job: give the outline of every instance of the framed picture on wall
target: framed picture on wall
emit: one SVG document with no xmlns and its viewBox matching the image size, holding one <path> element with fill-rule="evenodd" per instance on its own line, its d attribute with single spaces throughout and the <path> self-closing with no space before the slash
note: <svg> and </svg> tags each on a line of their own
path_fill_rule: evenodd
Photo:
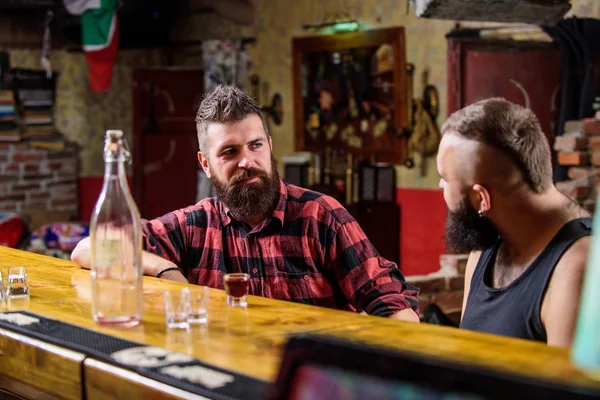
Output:
<svg viewBox="0 0 600 400">
<path fill-rule="evenodd" d="M 408 109 L 412 95 L 407 84 L 405 38 L 404 27 L 313 37 L 294 38 L 292 43 L 293 61 L 295 136 L 295 147 L 297 151 L 309 151 L 321 153 L 327 148 L 342 149 L 357 156 L 382 162 L 402 164 L 406 157 L 406 140 L 402 135 L 408 125 Z"/>
</svg>

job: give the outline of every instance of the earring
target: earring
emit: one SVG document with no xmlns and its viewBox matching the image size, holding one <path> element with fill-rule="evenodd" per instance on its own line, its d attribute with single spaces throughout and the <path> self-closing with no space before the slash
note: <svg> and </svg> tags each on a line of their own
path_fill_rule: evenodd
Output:
<svg viewBox="0 0 600 400">
<path fill-rule="evenodd" d="M 478 215 L 480 218 L 486 215 L 484 213 L 482 210 L 478 210 Z"/>
</svg>

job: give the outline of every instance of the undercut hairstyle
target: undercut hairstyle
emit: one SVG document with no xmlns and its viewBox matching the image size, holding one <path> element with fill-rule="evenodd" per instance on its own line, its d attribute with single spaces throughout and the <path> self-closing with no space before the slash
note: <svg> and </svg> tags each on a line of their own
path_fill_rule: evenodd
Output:
<svg viewBox="0 0 600 400">
<path fill-rule="evenodd" d="M 248 93 L 234 86 L 224 85 L 219 85 L 205 95 L 198 108 L 196 119 L 196 123 L 199 147 L 199 150 L 206 156 L 207 147 L 206 136 L 209 124 L 216 123 L 229 124 L 239 122 L 249 116 L 254 114 L 260 117 L 267 137 L 269 137 L 269 133 L 259 105 Z"/>
<path fill-rule="evenodd" d="M 512 103 L 502 98 L 490 98 L 470 105 L 452 114 L 442 126 L 442 134 L 451 133 L 457 134 L 465 138 L 482 142 L 507 154 L 522 173 L 524 179 L 535 193 L 544 193 L 552 184 L 552 166 L 550 146 L 547 139 L 542 130 L 537 118 L 531 110 Z"/>
</svg>

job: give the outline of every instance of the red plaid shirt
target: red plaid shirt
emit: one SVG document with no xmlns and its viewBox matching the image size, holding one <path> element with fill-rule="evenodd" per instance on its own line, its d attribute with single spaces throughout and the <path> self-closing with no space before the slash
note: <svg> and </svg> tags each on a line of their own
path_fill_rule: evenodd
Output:
<svg viewBox="0 0 600 400">
<path fill-rule="evenodd" d="M 353 311 L 364 311 L 369 314 L 387 316 L 409 307 L 418 310 L 418 289 L 407 283 L 397 266 L 379 255 L 354 218 L 332 197 L 281 182 L 279 202 L 272 216 L 253 228 L 236 219 L 219 198 L 207 198 L 193 206 L 172 212 L 154 220 L 142 221 L 145 249 L 173 262 L 182 268 L 190 282 L 222 289 L 224 274 L 234 272 L 244 272 L 250 275 L 250 294 L 266 297 Z"/>
</svg>

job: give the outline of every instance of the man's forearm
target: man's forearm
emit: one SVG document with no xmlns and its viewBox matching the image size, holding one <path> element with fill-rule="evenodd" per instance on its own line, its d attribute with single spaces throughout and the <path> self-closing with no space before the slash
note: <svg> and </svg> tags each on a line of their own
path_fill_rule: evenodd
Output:
<svg viewBox="0 0 600 400">
<path fill-rule="evenodd" d="M 152 253 L 143 250 L 142 255 L 142 263 L 144 275 L 153 276 L 157 276 L 159 272 L 165 269 L 173 267 L 178 267 L 174 263 Z M 91 268 L 91 242 L 89 236 L 78 243 L 71 256 L 72 261 L 84 268 L 89 269 Z M 183 282 L 187 282 L 187 279 L 177 270 L 168 271 L 161 275 L 161 278 L 171 280 Z"/>
<path fill-rule="evenodd" d="M 171 270 L 173 271 L 168 271 L 162 274 L 159 278 L 169 280 L 180 282 L 188 283 L 188 281 L 184 276 L 179 270 Z"/>
<path fill-rule="evenodd" d="M 389 318 L 411 322 L 420 322 L 419 316 L 417 314 L 412 308 L 407 308 L 389 316 Z"/>
<path fill-rule="evenodd" d="M 160 272 L 168 268 L 178 267 L 174 263 L 152 253 L 146 252 L 148 251 L 143 251 L 142 256 L 142 262 L 145 276 L 147 275 L 156 277 Z M 170 280 L 183 282 L 187 282 L 187 280 L 182 274 L 179 270 L 172 270 L 161 274 L 160 278 Z"/>
</svg>

